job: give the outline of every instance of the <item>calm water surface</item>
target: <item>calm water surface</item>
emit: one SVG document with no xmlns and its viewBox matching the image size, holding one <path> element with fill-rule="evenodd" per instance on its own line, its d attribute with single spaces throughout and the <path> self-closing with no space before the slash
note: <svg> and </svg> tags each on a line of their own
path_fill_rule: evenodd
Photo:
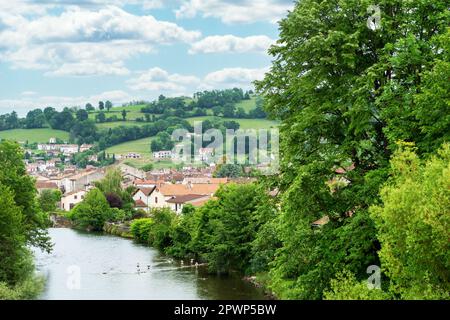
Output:
<svg viewBox="0 0 450 320">
<path fill-rule="evenodd" d="M 250 284 L 241 280 L 238 276 L 221 277 L 207 274 L 203 268 L 187 267 L 160 254 L 157 250 L 134 243 L 133 241 L 109 235 L 88 233 L 63 228 L 48 230 L 55 248 L 51 254 L 35 251 L 37 270 L 47 278 L 46 288 L 40 299 L 47 299 L 265 299 L 263 292 Z"/>
</svg>

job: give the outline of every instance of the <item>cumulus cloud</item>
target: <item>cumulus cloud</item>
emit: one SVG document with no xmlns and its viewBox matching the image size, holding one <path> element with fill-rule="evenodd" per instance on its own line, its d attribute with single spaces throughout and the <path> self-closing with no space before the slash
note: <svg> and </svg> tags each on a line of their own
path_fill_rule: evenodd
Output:
<svg viewBox="0 0 450 320">
<path fill-rule="evenodd" d="M 287 11 L 293 8 L 293 0 L 187 0 L 182 2 L 179 8 L 175 11 L 177 18 L 192 18 L 200 14 L 204 17 L 211 17 L 220 19 L 222 22 L 230 24 L 237 23 L 250 23 L 258 21 L 262 21 L 274 23 L 287 14 Z"/>
<path fill-rule="evenodd" d="M 204 79 L 204 83 L 206 87 L 216 88 L 219 87 L 232 87 L 234 86 L 247 88 L 247 87 L 251 86 L 251 83 L 256 80 L 262 80 L 265 74 L 268 70 L 267 66 L 266 68 L 224 68 L 224 69 L 212 72 L 206 75 Z"/>
<path fill-rule="evenodd" d="M 201 78 L 191 75 L 171 74 L 165 70 L 157 67 L 140 73 L 139 72 L 138 76 L 127 81 L 128 87 L 132 90 L 142 93 L 147 96 L 153 94 L 153 95 L 162 93 L 173 96 L 182 95 L 189 95 L 196 91 L 203 90 L 219 89 L 235 87 L 251 88 L 253 81 L 262 79 L 269 68 L 252 69 L 242 68 L 227 68 L 209 73 Z"/>
<path fill-rule="evenodd" d="M 128 72 L 123 65 L 124 60 L 139 54 L 153 52 L 157 46 L 182 42 L 190 43 L 200 38 L 200 32 L 186 30 L 174 23 L 156 20 L 153 16 L 139 16 L 133 15 L 117 7 L 110 6 L 94 11 L 72 6 L 57 16 L 47 15 L 30 18 L 19 16 L 0 19 L 9 26 L 0 32 L 0 59 L 11 63 L 13 67 L 35 69 L 49 69 L 48 75 L 64 75 L 73 74 L 77 75 L 110 74 L 124 75 Z M 13 23 L 15 19 L 20 19 L 20 23 Z M 96 65 L 100 67 L 88 68 Z"/>
<path fill-rule="evenodd" d="M 197 77 L 188 75 L 172 74 L 160 68 L 156 67 L 143 72 L 136 78 L 131 79 L 127 81 L 129 88 L 136 91 L 144 91 L 160 93 L 179 94 L 185 94 L 189 91 L 187 89 L 197 85 L 201 82 Z"/>
<path fill-rule="evenodd" d="M 244 37 L 239 37 L 232 35 L 224 35 L 222 36 L 210 36 L 192 44 L 189 52 L 190 54 L 205 53 L 234 53 L 257 52 L 265 53 L 270 46 L 275 41 L 264 35 Z"/>
</svg>

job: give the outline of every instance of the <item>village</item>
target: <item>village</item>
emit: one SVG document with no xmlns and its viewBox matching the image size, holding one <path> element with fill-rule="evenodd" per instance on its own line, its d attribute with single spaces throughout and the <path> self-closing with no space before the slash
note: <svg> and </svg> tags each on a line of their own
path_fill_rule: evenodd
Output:
<svg viewBox="0 0 450 320">
<path fill-rule="evenodd" d="M 90 149 L 93 145 L 80 145 L 58 144 L 51 138 L 48 144 L 41 144 L 37 146 L 38 150 L 45 151 L 48 160 L 36 156 L 32 161 L 25 159 L 27 173 L 36 178 L 36 187 L 39 194 L 44 190 L 60 190 L 62 194 L 61 199 L 58 205 L 60 210 L 69 211 L 84 200 L 87 193 L 94 187 L 94 183 L 104 178 L 108 169 L 118 167 L 122 173 L 122 187 L 126 188 L 131 186 L 135 188 L 133 196 L 135 210 L 142 210 L 148 213 L 153 208 L 162 208 L 166 207 L 172 209 L 175 213 L 180 214 L 184 205 L 190 204 L 197 208 L 212 198 L 221 185 L 232 182 L 243 183 L 255 181 L 251 178 L 213 178 L 216 167 L 214 163 L 201 167 L 185 166 L 178 170 L 174 169 L 157 169 L 147 172 L 126 164 L 126 159 L 139 158 L 141 154 L 137 153 L 118 155 L 116 163 L 110 166 L 100 167 L 89 165 L 82 169 L 70 163 L 70 158 L 76 154 Z M 202 148 L 199 154 L 199 159 L 206 162 L 213 153 L 212 149 Z M 165 159 L 174 157 L 172 151 L 154 152 L 154 159 Z M 61 153 L 66 157 L 64 162 L 58 157 Z"/>
</svg>

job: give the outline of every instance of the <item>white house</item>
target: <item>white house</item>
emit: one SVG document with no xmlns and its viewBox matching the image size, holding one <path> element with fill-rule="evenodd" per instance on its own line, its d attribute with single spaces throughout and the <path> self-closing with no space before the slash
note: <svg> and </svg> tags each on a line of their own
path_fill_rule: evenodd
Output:
<svg viewBox="0 0 450 320">
<path fill-rule="evenodd" d="M 212 148 L 200 148 L 198 151 L 198 153 L 195 158 L 198 161 L 208 162 L 210 158 L 214 155 L 214 149 Z"/>
<path fill-rule="evenodd" d="M 172 158 L 172 151 L 164 150 L 160 150 L 162 151 L 153 152 L 153 158 L 156 160 L 164 159 L 168 159 Z"/>
<path fill-rule="evenodd" d="M 189 195 L 186 195 L 176 196 L 166 201 L 169 206 L 175 213 L 180 214 L 182 211 L 183 207 L 187 204 L 191 204 L 195 206 L 200 205 L 204 203 L 210 199 L 211 197 L 207 195 L 206 195 L 187 194 Z"/>
<path fill-rule="evenodd" d="M 75 191 L 64 194 L 61 199 L 61 209 L 66 211 L 70 211 L 74 206 L 83 201 L 87 191 L 83 190 L 78 190 L 80 191 Z"/>
<path fill-rule="evenodd" d="M 66 155 L 70 155 L 73 154 L 78 153 L 78 145 L 74 144 L 69 144 L 67 145 L 61 145 L 60 148 L 60 152 L 61 152 Z"/>
<path fill-rule="evenodd" d="M 133 199 L 135 203 L 135 208 L 139 208 L 145 210 L 143 211 L 149 212 L 150 208 L 150 199 L 151 195 L 155 189 L 155 187 L 150 188 L 146 188 L 140 187 L 142 188 L 137 189 L 133 195 Z"/>
</svg>

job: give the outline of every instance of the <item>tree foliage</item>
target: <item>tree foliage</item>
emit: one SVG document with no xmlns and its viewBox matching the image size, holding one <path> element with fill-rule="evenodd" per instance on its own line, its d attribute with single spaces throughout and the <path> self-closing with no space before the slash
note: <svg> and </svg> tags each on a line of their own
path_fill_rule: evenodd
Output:
<svg viewBox="0 0 450 320">
<path fill-rule="evenodd" d="M 415 141 L 420 156 L 434 152 L 442 141 L 448 140 L 449 116 L 448 97 L 448 30 L 449 14 L 447 1 L 424 2 L 420 1 L 383 0 L 377 2 L 382 14 L 380 28 L 373 30 L 367 27 L 368 11 L 371 1 L 361 0 L 335 2 L 314 0 L 297 1 L 295 8 L 280 24 L 280 39 L 269 51 L 274 58 L 273 65 L 263 81 L 257 82 L 257 88 L 264 96 L 266 109 L 270 116 L 281 120 L 281 171 L 279 185 L 282 196 L 281 213 L 277 227 L 282 245 L 276 254 L 271 270 L 271 287 L 281 298 L 320 299 L 338 273 L 346 269 L 353 273 L 358 281 L 364 278 L 367 265 L 379 264 L 378 252 L 380 245 L 375 225 L 368 211 L 369 207 L 377 202 L 379 188 L 387 179 L 390 157 L 397 147 L 396 140 Z M 310 227 L 313 222 L 326 216 L 330 222 L 319 228 Z"/>
<path fill-rule="evenodd" d="M 376 223 L 381 249 L 379 253 L 383 270 L 390 280 L 390 291 L 401 298 L 408 299 L 450 298 L 450 246 L 449 242 L 450 230 L 450 145 L 446 143 L 437 155 L 432 157 L 423 164 L 409 144 L 397 151 L 391 162 L 392 175 L 387 184 L 381 191 L 382 204 L 371 207 L 371 214 Z"/>
</svg>

